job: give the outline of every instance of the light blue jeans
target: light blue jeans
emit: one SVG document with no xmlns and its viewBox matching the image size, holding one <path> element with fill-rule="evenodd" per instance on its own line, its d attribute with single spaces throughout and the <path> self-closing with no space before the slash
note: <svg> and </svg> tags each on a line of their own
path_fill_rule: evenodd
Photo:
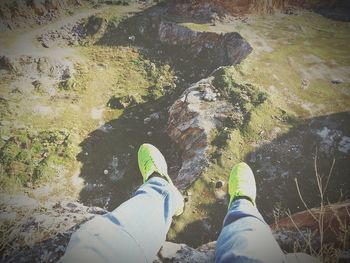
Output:
<svg viewBox="0 0 350 263">
<path fill-rule="evenodd" d="M 183 198 L 177 189 L 162 178 L 154 177 L 140 187 L 131 199 L 125 202 L 112 212 L 102 216 L 97 216 L 81 226 L 79 230 L 73 234 L 61 262 L 126 262 L 130 263 L 147 262 L 151 263 L 155 259 L 158 252 L 164 242 L 174 214 L 177 209 L 183 206 Z M 274 239 L 270 229 L 256 208 L 248 200 L 240 199 L 233 202 L 224 221 L 224 226 L 217 242 L 216 255 L 216 262 L 264 262 L 268 263 L 281 262 L 286 262 L 285 256 Z"/>
<path fill-rule="evenodd" d="M 303 253 L 296 253 L 284 254 L 273 236 L 270 228 L 266 223 L 256 207 L 249 201 L 245 199 L 238 199 L 232 203 L 224 220 L 223 227 L 216 244 L 216 263 L 227 263 L 279 263 L 283 262 L 294 263 L 315 263 L 320 262 L 315 258 Z"/>
<path fill-rule="evenodd" d="M 102 216 L 97 216 L 81 226 L 79 230 L 73 234 L 69 243 L 65 254 L 60 262 L 115 262 L 126 263 L 151 262 L 155 259 L 158 252 L 164 242 L 172 221 L 172 218 L 178 208 L 183 206 L 183 199 L 177 188 L 170 184 L 165 180 L 159 177 L 153 177 L 144 184 L 135 192 L 133 197 L 122 204 L 112 212 Z"/>
</svg>

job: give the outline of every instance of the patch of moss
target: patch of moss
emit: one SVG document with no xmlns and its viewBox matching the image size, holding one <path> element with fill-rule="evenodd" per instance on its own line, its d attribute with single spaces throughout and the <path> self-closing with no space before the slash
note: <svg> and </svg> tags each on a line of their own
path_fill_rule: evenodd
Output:
<svg viewBox="0 0 350 263">
<path fill-rule="evenodd" d="M 35 186 L 48 179 L 56 173 L 55 165 L 64 164 L 65 162 L 74 158 L 74 154 L 72 144 L 69 133 L 63 130 L 54 130 L 52 131 L 41 131 L 37 133 L 26 131 L 20 132 L 7 140 L 0 150 L 0 162 L 1 166 L 0 181 L 1 188 L 6 191 L 13 188 L 19 188 L 25 186 L 31 185 Z M 12 185 L 14 182 L 16 186 Z"/>
<path fill-rule="evenodd" d="M 239 106 L 243 113 L 247 113 L 253 108 L 261 104 L 268 99 L 268 94 L 264 92 L 255 86 L 249 83 L 239 82 L 229 73 L 233 71 L 231 71 L 227 68 L 223 67 L 215 72 L 214 77 L 213 84 L 226 98 L 230 100 L 232 104 Z"/>
</svg>

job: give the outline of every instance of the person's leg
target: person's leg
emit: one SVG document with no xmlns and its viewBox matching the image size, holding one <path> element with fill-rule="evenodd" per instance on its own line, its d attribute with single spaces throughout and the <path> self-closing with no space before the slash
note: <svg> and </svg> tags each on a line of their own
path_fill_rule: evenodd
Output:
<svg viewBox="0 0 350 263">
<path fill-rule="evenodd" d="M 279 246 L 275 240 L 269 227 L 265 222 L 255 205 L 256 189 L 254 176 L 249 166 L 244 163 L 240 163 L 232 168 L 229 180 L 229 190 L 230 198 L 229 209 L 224 221 L 223 228 L 218 239 L 216 249 L 216 262 L 220 263 L 233 262 L 261 262 L 272 263 L 276 262 L 280 263 L 285 261 L 285 257 Z"/>
<path fill-rule="evenodd" d="M 162 178 L 158 177 L 154 177 L 140 187 L 135 193 L 134 197 L 124 203 L 112 212 L 105 215 L 96 217 L 82 226 L 72 237 L 63 260 L 65 262 L 75 262 L 83 259 L 89 262 L 152 262 L 164 241 L 170 226 L 172 218 L 178 208 L 182 206 L 183 199 L 181 195 L 175 187 Z"/>
<path fill-rule="evenodd" d="M 152 262 L 164 242 L 171 223 L 172 217 L 182 211 L 184 205 L 182 195 L 172 183 L 167 174 L 167 167 L 164 158 L 155 147 L 148 145 L 140 147 L 139 156 L 139 166 L 145 182 L 135 193 L 133 197 L 121 205 L 113 211 L 103 216 L 98 216 L 86 223 L 72 236 L 65 254 L 61 261 L 68 262 Z M 140 156 L 141 149 L 144 156 Z M 151 174 L 156 176 L 151 178 Z"/>
<path fill-rule="evenodd" d="M 255 206 L 249 200 L 243 199 L 237 199 L 232 204 L 224 221 L 223 228 L 217 242 L 216 255 L 216 262 L 224 263 L 229 262 L 262 262 L 270 263 L 279 262 L 277 263 L 285 262 L 285 257 L 279 246 L 275 240 L 268 225 L 265 222 Z"/>
</svg>

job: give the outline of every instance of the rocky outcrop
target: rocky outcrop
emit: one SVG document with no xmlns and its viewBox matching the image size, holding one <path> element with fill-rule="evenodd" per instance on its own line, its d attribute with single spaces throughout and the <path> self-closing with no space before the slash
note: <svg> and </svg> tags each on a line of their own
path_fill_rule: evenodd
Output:
<svg viewBox="0 0 350 263">
<path fill-rule="evenodd" d="M 83 223 L 97 215 L 105 214 L 107 211 L 98 207 L 88 207 L 76 202 L 71 202 L 65 201 L 61 202 L 41 204 L 36 200 L 25 195 L 15 196 L 9 196 L 1 193 L 1 213 L 0 222 L 3 226 L 7 226 L 7 236 L 2 241 L 1 245 L 8 244 L 0 247 L 1 251 L 0 262 L 56 262 L 63 255 L 65 251 L 71 236 L 79 227 Z"/>
<path fill-rule="evenodd" d="M 9 29 L 15 29 L 19 27 L 24 27 L 30 24 L 41 24 L 49 22 L 58 17 L 60 13 L 72 6 L 80 4 L 81 0 L 35 0 L 31 1 L 19 0 L 11 1 L 13 0 L 5 0 L 0 2 L 0 29 L 4 30 Z"/>
<path fill-rule="evenodd" d="M 251 53 L 252 48 L 246 40 L 241 37 L 241 35 L 235 32 L 223 34 L 219 34 L 212 32 L 201 32 L 195 31 L 172 22 L 162 21 L 159 26 L 159 39 L 162 44 L 172 46 L 182 50 L 182 52 L 187 54 L 185 57 L 199 61 L 206 64 L 208 68 L 214 69 L 220 66 L 224 66 L 238 64 Z"/>
<path fill-rule="evenodd" d="M 212 130 L 223 125 L 223 120 L 230 112 L 234 111 L 233 105 L 224 100 L 220 100 L 220 95 L 212 84 L 213 76 L 198 82 L 189 87 L 171 107 L 169 111 L 169 118 L 167 126 L 167 132 L 170 137 L 178 146 L 182 152 L 182 165 L 175 180 L 175 184 L 181 189 L 185 189 L 198 178 L 205 168 L 209 163 L 207 154 L 209 143 L 209 135 Z"/>
<path fill-rule="evenodd" d="M 165 7 L 155 6 L 144 11 L 123 21 L 117 26 L 109 25 L 104 35 L 98 43 L 108 45 L 115 44 L 124 45 L 126 44 L 139 45 L 148 49 L 151 54 L 153 52 L 171 62 L 172 65 L 190 76 L 191 81 L 197 81 L 201 78 L 208 76 L 212 71 L 221 66 L 232 65 L 238 64 L 251 53 L 252 48 L 246 40 L 237 32 L 233 32 L 222 34 L 211 32 L 200 32 L 184 26 L 170 20 L 173 12 L 170 4 Z"/>
</svg>

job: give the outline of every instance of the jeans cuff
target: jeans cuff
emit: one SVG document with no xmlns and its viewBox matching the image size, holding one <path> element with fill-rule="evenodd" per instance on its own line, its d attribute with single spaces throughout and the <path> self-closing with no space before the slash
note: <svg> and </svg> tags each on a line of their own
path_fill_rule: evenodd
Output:
<svg viewBox="0 0 350 263">
<path fill-rule="evenodd" d="M 232 203 L 224 220 L 224 224 L 223 225 L 225 226 L 241 218 L 246 217 L 254 217 L 266 224 L 266 223 L 262 216 L 258 210 L 252 203 L 252 202 L 246 199 L 238 199 L 233 202 Z"/>
</svg>

